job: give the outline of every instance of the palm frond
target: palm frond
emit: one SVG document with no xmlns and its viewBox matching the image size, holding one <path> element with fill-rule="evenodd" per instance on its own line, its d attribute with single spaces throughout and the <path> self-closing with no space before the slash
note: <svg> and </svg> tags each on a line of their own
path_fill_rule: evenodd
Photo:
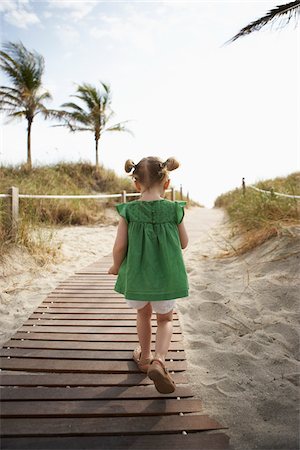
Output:
<svg viewBox="0 0 300 450">
<path fill-rule="evenodd" d="M 20 105 L 21 104 L 20 99 L 21 98 L 8 88 L 6 89 L 1 89 L 0 87 L 0 102 L 10 101 L 14 102 L 16 106 Z"/>
<path fill-rule="evenodd" d="M 37 102 L 40 103 L 45 100 L 51 100 L 52 98 L 51 93 L 50 95 L 49 91 L 45 91 L 45 92 L 36 97 Z"/>
<path fill-rule="evenodd" d="M 272 9 L 264 16 L 252 22 L 240 30 L 235 36 L 225 43 L 226 44 L 233 42 L 239 38 L 249 34 L 255 31 L 259 31 L 263 27 L 268 24 L 285 19 L 287 24 L 293 16 L 295 19 L 300 12 L 300 0 L 298 0 L 286 4 L 280 5 Z"/>
<path fill-rule="evenodd" d="M 126 132 L 134 136 L 133 132 L 128 128 L 127 128 L 125 124 L 130 121 L 124 121 L 106 128 L 102 131 L 105 132 L 110 132 L 115 131 L 122 132 Z"/>
<path fill-rule="evenodd" d="M 61 105 L 61 107 L 66 108 L 68 108 L 76 110 L 77 112 L 81 112 L 84 113 L 84 109 L 75 103 L 71 102 L 67 102 L 69 103 L 65 103 Z"/>
<path fill-rule="evenodd" d="M 23 109 L 23 111 L 18 111 L 6 109 L 5 111 L 7 116 L 5 123 L 9 124 L 10 123 L 16 120 L 16 119 L 20 121 L 21 120 L 25 118 L 26 118 L 26 113 Z"/>
<path fill-rule="evenodd" d="M 44 60 L 43 56 L 34 51 L 30 51 L 20 42 L 5 42 L 0 53 L 0 68 L 10 80 L 13 86 L 0 86 L 0 100 L 1 108 L 7 112 L 12 118 L 11 110 L 17 112 L 24 109 L 26 112 L 26 117 L 33 117 L 41 111 L 45 115 L 46 108 L 43 103 L 46 100 L 51 99 L 51 95 L 48 91 L 44 91 L 42 87 L 42 77 L 44 70 Z"/>
</svg>

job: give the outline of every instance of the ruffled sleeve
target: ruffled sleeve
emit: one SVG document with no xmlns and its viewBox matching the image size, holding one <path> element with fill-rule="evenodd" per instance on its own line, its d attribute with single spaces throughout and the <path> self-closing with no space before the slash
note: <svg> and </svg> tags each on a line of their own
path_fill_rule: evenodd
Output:
<svg viewBox="0 0 300 450">
<path fill-rule="evenodd" d="M 127 203 L 120 203 L 122 204 L 118 204 L 117 203 L 116 208 L 120 216 L 123 217 L 128 223 L 127 212 Z"/>
<path fill-rule="evenodd" d="M 179 224 L 182 222 L 184 215 L 184 208 L 186 205 L 186 201 L 177 201 L 175 202 L 176 208 L 176 223 Z"/>
</svg>

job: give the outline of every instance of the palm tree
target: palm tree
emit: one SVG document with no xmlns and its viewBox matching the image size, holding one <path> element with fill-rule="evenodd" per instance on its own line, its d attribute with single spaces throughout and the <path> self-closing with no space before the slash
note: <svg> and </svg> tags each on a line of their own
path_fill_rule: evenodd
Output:
<svg viewBox="0 0 300 450">
<path fill-rule="evenodd" d="M 42 78 L 44 71 L 44 60 L 43 56 L 34 51 L 30 51 L 20 42 L 16 43 L 8 42 L 3 45 L 3 49 L 0 52 L 0 67 L 12 82 L 12 86 L 0 86 L 0 110 L 6 113 L 10 120 L 26 118 L 27 122 L 27 165 L 28 169 L 32 169 L 31 148 L 31 129 L 33 121 L 36 115 L 40 113 L 46 118 L 49 113 L 43 102 L 47 100 L 51 99 L 51 94 L 42 87 Z"/>
<path fill-rule="evenodd" d="M 77 86 L 76 94 L 70 96 L 80 100 L 85 105 L 83 107 L 73 102 L 65 103 L 60 106 L 67 109 L 59 112 L 57 117 L 65 123 L 56 126 L 67 126 L 71 132 L 80 131 L 89 131 L 94 133 L 96 157 L 96 168 L 99 168 L 98 145 L 100 138 L 104 132 L 121 131 L 132 132 L 124 126 L 126 122 L 121 122 L 110 126 L 109 122 L 114 114 L 111 108 L 111 91 L 109 85 L 108 85 L 100 81 L 100 90 L 90 84 L 86 83 Z"/>
<path fill-rule="evenodd" d="M 300 0 L 299 0 L 288 3 L 278 6 L 272 9 L 264 16 L 258 19 L 241 29 L 234 37 L 230 39 L 227 43 L 233 42 L 239 38 L 246 35 L 259 30 L 265 25 L 279 21 L 285 18 L 288 24 L 292 17 L 296 17 L 300 12 Z"/>
</svg>

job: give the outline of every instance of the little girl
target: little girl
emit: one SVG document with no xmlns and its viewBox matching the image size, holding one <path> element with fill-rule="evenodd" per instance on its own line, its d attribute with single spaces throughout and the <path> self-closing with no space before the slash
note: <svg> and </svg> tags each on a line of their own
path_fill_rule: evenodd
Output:
<svg viewBox="0 0 300 450">
<path fill-rule="evenodd" d="M 140 370 L 148 375 L 159 392 L 166 394 L 175 391 L 175 384 L 165 366 L 165 360 L 172 337 L 172 322 L 175 299 L 188 296 L 188 282 L 181 249 L 187 248 L 188 238 L 183 221 L 185 202 L 179 201 L 173 202 L 163 198 L 165 190 L 170 186 L 169 172 L 179 167 L 179 163 L 174 158 L 170 158 L 163 162 L 158 158 L 154 157 L 148 157 L 142 159 L 138 164 L 134 164 L 130 159 L 125 162 L 125 171 L 131 174 L 137 190 L 142 193 L 139 200 L 117 205 L 116 208 L 121 216 L 113 249 L 113 265 L 107 273 L 118 275 L 115 287 L 116 291 L 124 295 L 128 306 L 137 309 L 137 331 L 140 345 L 134 351 L 133 358 Z M 153 309 L 156 313 L 157 327 L 155 350 L 155 357 L 151 353 L 151 318 Z"/>
</svg>

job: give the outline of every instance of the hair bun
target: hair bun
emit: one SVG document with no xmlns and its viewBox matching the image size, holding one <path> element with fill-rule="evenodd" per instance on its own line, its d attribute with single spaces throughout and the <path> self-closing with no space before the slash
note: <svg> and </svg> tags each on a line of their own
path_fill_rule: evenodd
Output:
<svg viewBox="0 0 300 450">
<path fill-rule="evenodd" d="M 171 171 L 177 169 L 179 167 L 179 163 L 174 157 L 170 157 L 163 163 L 164 167 L 166 167 L 168 171 Z"/>
<path fill-rule="evenodd" d="M 130 173 L 133 168 L 135 168 L 135 165 L 133 161 L 129 159 L 127 161 L 126 159 L 125 165 L 125 169 L 126 173 Z"/>
</svg>

